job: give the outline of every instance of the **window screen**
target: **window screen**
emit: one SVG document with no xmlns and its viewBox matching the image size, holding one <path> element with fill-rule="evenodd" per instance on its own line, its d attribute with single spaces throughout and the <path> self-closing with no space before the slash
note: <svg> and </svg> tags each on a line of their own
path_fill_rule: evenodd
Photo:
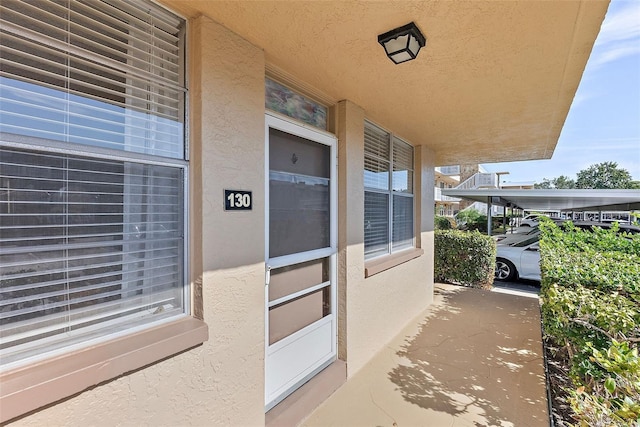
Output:
<svg viewBox="0 0 640 427">
<path fill-rule="evenodd" d="M 185 315 L 185 180 L 188 166 L 185 155 L 184 124 L 184 21 L 148 1 L 104 0 L 58 0 L 34 2 L 3 0 L 0 6 L 0 322 L 2 338 L 0 359 L 6 364 L 171 317 Z"/>
<path fill-rule="evenodd" d="M 365 200 L 364 224 L 365 258 L 369 259 L 413 246 L 414 231 L 413 180 L 413 147 L 385 131 L 370 123 L 365 122 L 365 168 L 364 172 Z"/>
<path fill-rule="evenodd" d="M 269 258 L 330 247 L 330 147 L 275 129 L 269 129 Z"/>
</svg>

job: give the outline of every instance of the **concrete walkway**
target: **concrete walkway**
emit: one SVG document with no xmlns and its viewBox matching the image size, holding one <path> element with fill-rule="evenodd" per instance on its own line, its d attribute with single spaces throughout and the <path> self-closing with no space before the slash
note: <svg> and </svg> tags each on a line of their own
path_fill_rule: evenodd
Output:
<svg viewBox="0 0 640 427">
<path fill-rule="evenodd" d="M 437 284 L 434 303 L 305 420 L 303 426 L 423 426 L 430 427 L 469 426 L 473 427 L 490 426 L 549 426 L 543 364 L 538 299 L 524 296 Z"/>
</svg>

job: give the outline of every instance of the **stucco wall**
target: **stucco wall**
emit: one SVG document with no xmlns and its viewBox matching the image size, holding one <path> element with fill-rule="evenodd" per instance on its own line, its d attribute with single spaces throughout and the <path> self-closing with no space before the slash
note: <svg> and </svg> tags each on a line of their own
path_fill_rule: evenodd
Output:
<svg viewBox="0 0 640 427">
<path fill-rule="evenodd" d="M 203 287 L 205 320 L 209 326 L 210 339 L 207 345 L 211 349 L 205 364 L 210 376 L 209 389 L 214 392 L 203 403 L 211 414 L 200 419 L 196 424 L 257 425 L 264 423 L 264 234 L 265 225 L 264 204 L 264 161 L 265 157 L 264 128 L 264 52 L 223 27 L 204 17 L 197 20 L 200 28 L 198 44 L 200 51 L 191 55 L 194 67 L 202 72 L 201 113 L 196 119 L 202 127 L 202 155 L 203 217 L 202 236 Z M 253 190 L 253 211 L 225 212 L 223 196 L 225 189 Z"/>
<path fill-rule="evenodd" d="M 201 346 L 89 390 L 18 420 L 15 425 L 227 425 L 263 425 L 264 421 L 264 150 L 264 52 L 205 16 L 191 19 L 189 36 L 191 197 L 190 202 L 191 242 L 190 246 L 191 274 L 202 310 L 197 313 L 209 326 L 209 341 Z M 339 357 L 348 361 L 348 374 L 353 375 L 412 318 L 431 302 L 433 287 L 433 151 L 416 146 L 416 203 L 423 203 L 416 208 L 417 242 L 425 250 L 422 256 L 365 279 L 364 274 L 363 218 L 364 212 L 364 110 L 351 102 L 343 101 L 336 107 L 336 127 L 339 139 L 339 297 Z M 253 211 L 224 212 L 223 189 L 253 190 Z"/>
<path fill-rule="evenodd" d="M 264 197 L 264 55 L 262 51 L 209 19 L 202 17 L 190 22 L 190 83 L 191 123 L 190 154 L 195 171 L 192 175 L 192 243 L 191 250 L 193 277 L 202 282 L 203 316 L 209 327 L 210 339 L 204 345 L 96 387 L 18 420 L 15 425 L 49 426 L 126 425 L 174 426 L 179 425 L 260 425 L 264 424 Z M 223 188 L 253 190 L 254 200 L 253 210 L 248 212 L 223 212 Z"/>
<path fill-rule="evenodd" d="M 340 261 L 338 302 L 339 308 L 339 357 L 347 361 L 348 377 L 355 373 L 412 319 L 432 301 L 433 289 L 433 190 L 434 180 L 433 163 L 434 153 L 425 147 L 415 147 L 415 185 L 416 220 L 419 231 L 416 235 L 418 244 L 424 249 L 424 255 L 367 278 L 364 273 L 364 183 L 363 179 L 364 161 L 364 124 L 365 112 L 358 106 L 348 101 L 343 101 L 338 104 L 337 114 L 339 147 L 339 257 Z"/>
</svg>

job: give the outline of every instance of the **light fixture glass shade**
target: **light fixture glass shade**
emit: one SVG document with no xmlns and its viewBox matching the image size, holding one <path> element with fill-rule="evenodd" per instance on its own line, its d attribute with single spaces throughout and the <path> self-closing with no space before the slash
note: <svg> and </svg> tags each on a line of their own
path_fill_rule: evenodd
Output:
<svg viewBox="0 0 640 427">
<path fill-rule="evenodd" d="M 413 22 L 378 36 L 378 41 L 384 48 L 387 55 L 393 62 L 397 64 L 411 60 L 416 58 L 421 48 L 425 46 L 426 42 L 425 38 L 415 24 Z"/>
</svg>

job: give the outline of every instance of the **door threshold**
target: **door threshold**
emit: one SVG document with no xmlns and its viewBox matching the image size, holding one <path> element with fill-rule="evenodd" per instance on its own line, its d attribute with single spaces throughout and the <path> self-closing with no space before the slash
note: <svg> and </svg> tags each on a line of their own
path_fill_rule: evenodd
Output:
<svg viewBox="0 0 640 427">
<path fill-rule="evenodd" d="M 345 383 L 347 378 L 346 363 L 340 360 L 336 360 L 270 410 L 265 415 L 265 425 L 268 427 L 290 427 L 299 425 L 305 419 L 323 402 L 343 384 Z"/>
</svg>

